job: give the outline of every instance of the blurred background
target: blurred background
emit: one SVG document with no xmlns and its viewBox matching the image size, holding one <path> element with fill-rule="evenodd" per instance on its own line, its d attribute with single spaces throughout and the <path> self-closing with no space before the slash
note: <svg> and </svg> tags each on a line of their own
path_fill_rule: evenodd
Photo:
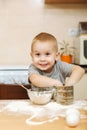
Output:
<svg viewBox="0 0 87 130">
<path fill-rule="evenodd" d="M 65 40 L 70 42 L 70 44 L 74 44 L 75 38 L 78 36 L 74 35 L 73 37 L 72 31 L 78 31 L 78 23 L 81 21 L 87 21 L 87 4 L 45 4 L 44 0 L 0 0 L 0 66 L 19 65 L 28 66 L 31 62 L 30 52 L 30 48 L 32 40 L 36 34 L 37 34 L 44 31 L 44 32 L 48 32 L 53 34 L 57 38 L 58 42 Z"/>
</svg>

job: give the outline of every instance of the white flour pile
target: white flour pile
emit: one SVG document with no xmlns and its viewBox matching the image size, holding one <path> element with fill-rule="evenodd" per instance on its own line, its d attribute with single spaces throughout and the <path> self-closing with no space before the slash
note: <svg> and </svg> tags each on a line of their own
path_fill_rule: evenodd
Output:
<svg viewBox="0 0 87 130">
<path fill-rule="evenodd" d="M 51 102 L 45 105 L 35 105 L 28 100 L 26 101 L 22 100 L 20 101 L 16 100 L 14 101 L 10 101 L 6 104 L 4 105 L 2 109 L 0 109 L 0 113 L 2 111 L 7 111 L 9 113 L 13 114 L 15 113 L 16 115 L 20 114 L 24 115 L 23 114 L 29 115 L 29 117 L 26 121 L 26 123 L 33 125 L 39 125 L 47 122 L 51 122 L 57 119 L 61 116 L 65 116 L 65 111 L 69 108 L 75 108 L 87 110 L 87 101 L 83 100 L 76 101 L 71 105 L 61 105 L 55 102 Z M 32 120 L 36 119 L 37 119 L 37 120 L 45 118 L 46 116 L 46 120 L 38 121 L 36 122 Z"/>
</svg>

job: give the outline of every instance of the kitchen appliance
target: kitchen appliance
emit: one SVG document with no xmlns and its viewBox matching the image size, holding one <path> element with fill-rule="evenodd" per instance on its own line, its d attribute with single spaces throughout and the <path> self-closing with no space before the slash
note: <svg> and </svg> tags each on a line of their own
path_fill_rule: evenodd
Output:
<svg viewBox="0 0 87 130">
<path fill-rule="evenodd" d="M 87 22 L 80 22 L 79 24 L 80 34 L 77 39 L 75 43 L 75 49 L 76 47 L 75 52 L 75 63 L 81 65 L 87 65 Z"/>
</svg>

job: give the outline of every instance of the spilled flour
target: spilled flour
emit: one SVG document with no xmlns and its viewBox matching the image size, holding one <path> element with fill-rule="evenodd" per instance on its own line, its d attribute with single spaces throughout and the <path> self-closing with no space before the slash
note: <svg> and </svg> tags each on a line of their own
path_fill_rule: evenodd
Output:
<svg viewBox="0 0 87 130">
<path fill-rule="evenodd" d="M 6 111 L 11 114 L 23 115 L 24 114 L 30 116 L 28 117 L 30 118 L 26 119 L 26 123 L 30 125 L 39 125 L 49 122 L 53 122 L 54 120 L 58 120 L 61 116 L 64 117 L 65 117 L 65 113 L 67 109 L 71 108 L 75 108 L 85 110 L 87 110 L 87 101 L 83 100 L 80 100 L 76 101 L 71 105 L 62 105 L 52 101 L 45 105 L 36 105 L 29 101 L 30 100 L 24 100 L 26 101 L 22 100 L 20 101 L 18 100 L 14 100 L 12 101 L 8 101 L 8 103 L 4 104 L 3 107 L 0 108 L 0 112 L 5 111 Z M 83 117 L 86 118 L 87 118 L 87 117 Z"/>
</svg>

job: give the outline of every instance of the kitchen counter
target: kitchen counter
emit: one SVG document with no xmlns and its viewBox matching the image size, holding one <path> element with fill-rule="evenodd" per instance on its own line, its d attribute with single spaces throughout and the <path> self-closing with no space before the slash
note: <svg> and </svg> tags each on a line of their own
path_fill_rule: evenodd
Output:
<svg viewBox="0 0 87 130">
<path fill-rule="evenodd" d="M 81 118 L 80 123 L 79 122 L 78 126 L 72 128 L 67 125 L 66 122 L 64 115 L 63 116 L 64 110 L 68 109 L 72 105 L 67 106 L 63 106 L 54 102 L 51 102 L 45 105 L 36 105 L 30 102 L 30 100 L 1 100 L 0 103 L 0 129 L 3 130 L 37 130 L 71 130 L 87 130 L 87 101 L 84 100 L 80 101 L 76 101 L 72 106 L 73 107 L 78 107 L 80 111 L 84 118 Z M 82 109 L 83 107 L 84 109 L 84 110 Z"/>
</svg>

